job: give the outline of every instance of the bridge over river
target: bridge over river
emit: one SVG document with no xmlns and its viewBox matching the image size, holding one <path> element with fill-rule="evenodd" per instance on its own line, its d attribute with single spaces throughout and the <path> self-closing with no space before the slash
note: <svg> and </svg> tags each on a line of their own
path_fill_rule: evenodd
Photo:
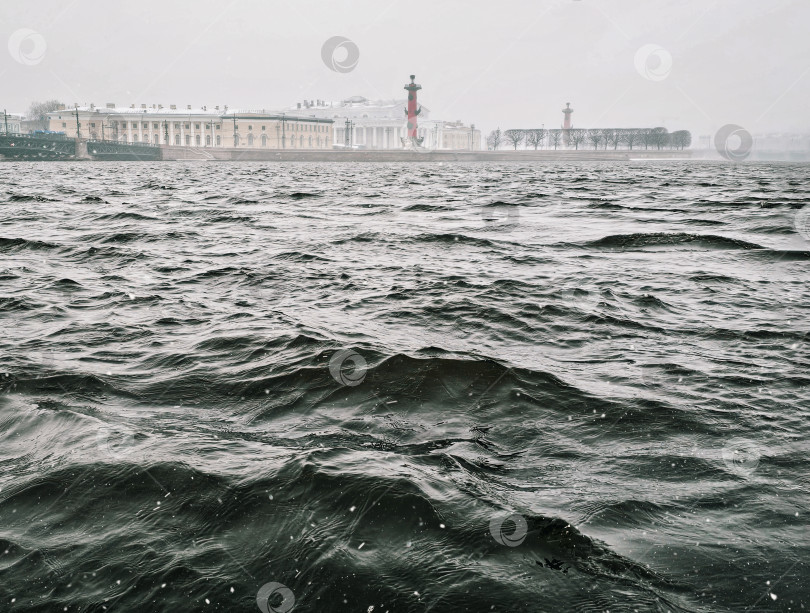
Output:
<svg viewBox="0 0 810 613">
<path fill-rule="evenodd" d="M 113 141 L 79 140 L 59 134 L 12 134 L 0 134 L 0 154 L 4 159 L 21 160 L 67 160 L 82 159 L 136 161 L 156 161 L 162 159 L 160 147 L 137 143 L 121 143 Z"/>
</svg>

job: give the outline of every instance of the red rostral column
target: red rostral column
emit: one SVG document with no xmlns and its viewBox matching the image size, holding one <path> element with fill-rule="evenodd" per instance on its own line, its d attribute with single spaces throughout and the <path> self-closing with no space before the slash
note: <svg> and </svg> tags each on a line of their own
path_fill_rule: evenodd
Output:
<svg viewBox="0 0 810 613">
<path fill-rule="evenodd" d="M 563 137 L 563 142 L 566 147 L 569 143 L 569 132 L 571 128 L 571 115 L 574 110 L 570 106 L 570 102 L 566 102 L 566 108 L 562 109 L 563 114 L 564 112 Z"/>
<path fill-rule="evenodd" d="M 566 102 L 566 108 L 561 111 L 564 113 L 564 122 L 563 129 L 567 130 L 571 128 L 571 115 L 574 110 L 570 108 L 570 102 Z"/>
<path fill-rule="evenodd" d="M 417 138 L 417 116 L 421 111 L 421 107 L 417 109 L 417 91 L 421 89 L 421 85 L 414 83 L 415 75 L 410 75 L 411 82 L 403 88 L 408 91 L 408 102 L 406 112 L 408 118 L 407 129 L 408 139 L 412 145 L 420 145 L 423 139 Z M 403 140 L 404 144 L 407 144 L 404 139 Z"/>
</svg>

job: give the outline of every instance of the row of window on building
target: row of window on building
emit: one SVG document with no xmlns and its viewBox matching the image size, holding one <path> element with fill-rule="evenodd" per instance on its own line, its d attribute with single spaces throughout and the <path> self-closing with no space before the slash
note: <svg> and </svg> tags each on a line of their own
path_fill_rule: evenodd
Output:
<svg viewBox="0 0 810 613">
<path fill-rule="evenodd" d="M 226 143 L 230 140 L 230 134 L 222 135 L 223 124 L 210 122 L 160 122 L 112 121 L 108 123 L 94 122 L 77 122 L 76 127 L 91 139 L 106 139 L 132 143 L 185 145 L 192 146 L 222 146 L 224 137 Z M 232 137 L 234 147 L 244 146 L 253 147 L 331 148 L 330 126 L 326 124 L 314 124 L 290 122 L 276 122 L 275 133 L 267 129 L 267 125 L 255 126 L 261 129 L 254 132 L 254 124 L 247 124 L 247 136 L 241 135 L 237 130 Z M 75 125 L 63 120 L 60 125 L 65 132 L 69 131 Z M 190 132 L 192 123 L 195 129 Z"/>
<path fill-rule="evenodd" d="M 328 132 L 328 126 L 319 124 L 299 124 L 292 122 L 286 122 L 284 130 L 297 131 L 324 132 Z M 138 129 L 140 123 L 141 128 L 149 128 L 150 122 L 130 122 L 122 121 L 120 124 L 120 129 Z M 193 128 L 197 131 L 201 130 L 201 126 L 214 130 L 221 130 L 221 124 L 205 123 L 207 124 L 195 123 Z M 191 123 L 173 122 L 172 127 L 176 130 L 180 130 L 182 124 L 182 129 L 190 130 Z M 168 130 L 168 125 L 165 121 L 163 125 L 158 122 L 151 122 L 152 129 L 157 130 L 163 128 Z M 119 129 L 119 122 L 113 120 L 109 125 L 114 130 Z M 96 128 L 96 122 L 90 122 L 90 128 Z M 62 127 L 67 129 L 68 125 L 67 122 L 62 122 Z M 253 131 L 253 125 L 247 125 L 249 131 Z M 262 131 L 266 131 L 266 126 L 261 126 Z M 81 128 L 82 125 L 80 121 L 77 127 Z"/>
<path fill-rule="evenodd" d="M 325 148 L 331 145 L 327 137 L 318 137 L 299 135 L 281 136 L 271 140 L 266 133 L 257 138 L 250 132 L 245 139 L 238 134 L 233 135 L 233 146 L 237 147 L 247 144 L 248 148 L 258 146 L 267 147 L 272 145 L 276 147 L 310 147 Z M 162 139 L 160 133 L 139 135 L 135 133 L 130 139 L 127 134 L 121 136 L 114 131 L 112 135 L 104 135 L 111 139 L 126 143 L 163 144 L 168 144 L 172 139 L 164 134 Z M 173 145 L 202 146 L 203 142 L 202 135 L 174 134 Z M 102 135 L 94 130 L 95 126 L 91 124 L 90 138 L 99 139 Z M 205 134 L 205 146 L 212 146 L 212 138 L 211 134 Z M 222 146 L 222 136 L 217 134 L 215 140 L 216 146 Z"/>
</svg>

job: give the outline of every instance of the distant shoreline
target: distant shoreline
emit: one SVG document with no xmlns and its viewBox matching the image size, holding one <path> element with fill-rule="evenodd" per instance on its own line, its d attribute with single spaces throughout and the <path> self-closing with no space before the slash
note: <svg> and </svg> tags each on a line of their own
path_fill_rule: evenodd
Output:
<svg viewBox="0 0 810 613">
<path fill-rule="evenodd" d="M 138 154 L 141 150 L 130 145 L 122 145 L 122 151 L 106 155 L 89 155 L 85 147 L 77 157 L 69 156 L 27 160 L 0 156 L 0 161 L 170 161 L 321 162 L 359 162 L 382 163 L 435 162 L 505 162 L 664 161 L 673 160 L 724 161 L 715 150 L 701 149 L 667 150 L 650 149 L 596 150 L 588 149 L 468 151 L 456 150 L 415 151 L 411 150 L 337 150 L 317 149 L 311 150 L 277 149 L 215 148 L 175 146 L 145 147 L 151 151 L 148 158 L 141 158 Z M 800 152 L 754 152 L 746 161 L 751 162 L 781 161 L 786 162 L 810 162 L 810 153 Z"/>
<path fill-rule="evenodd" d="M 223 149 L 163 146 L 161 152 L 164 161 L 305 161 L 328 162 L 451 162 L 468 161 L 472 162 L 535 161 L 565 161 L 629 160 L 642 158 L 671 159 L 692 159 L 691 150 L 678 151 L 666 150 L 623 150 L 613 151 L 575 150 L 461 151 L 447 150 L 425 151 L 394 150 L 299 150 Z"/>
</svg>

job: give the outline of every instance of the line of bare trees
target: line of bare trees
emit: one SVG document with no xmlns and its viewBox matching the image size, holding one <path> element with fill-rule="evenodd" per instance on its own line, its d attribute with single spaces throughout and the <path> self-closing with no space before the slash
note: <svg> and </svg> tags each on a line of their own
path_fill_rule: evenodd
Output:
<svg viewBox="0 0 810 613">
<path fill-rule="evenodd" d="M 603 149 L 634 148 L 655 149 L 683 149 L 691 145 L 691 133 L 686 130 L 680 130 L 670 133 L 665 127 L 654 128 L 633 128 L 625 129 L 615 128 L 593 129 L 510 129 L 502 132 L 499 128 L 491 132 L 487 138 L 488 149 L 495 150 L 508 145 L 517 150 L 521 144 L 527 149 L 556 149 L 563 147 L 576 149 L 583 148 Z"/>
<path fill-rule="evenodd" d="M 41 102 L 36 101 L 31 103 L 26 119 L 29 121 L 29 129 L 34 130 L 45 130 L 49 129 L 49 121 L 47 113 L 57 110 L 62 104 L 59 100 L 54 99 Z"/>
</svg>

